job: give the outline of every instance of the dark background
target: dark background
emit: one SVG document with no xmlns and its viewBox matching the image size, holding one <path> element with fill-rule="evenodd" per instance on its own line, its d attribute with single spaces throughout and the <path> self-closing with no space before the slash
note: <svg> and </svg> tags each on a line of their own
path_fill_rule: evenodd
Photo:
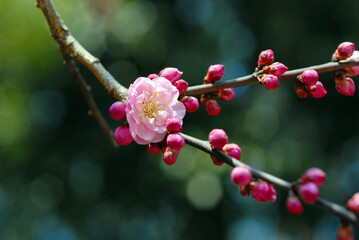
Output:
<svg viewBox="0 0 359 240">
<path fill-rule="evenodd" d="M 277 189 L 278 199 L 275 203 L 259 204 L 251 198 L 242 198 L 229 178 L 230 170 L 228 166 L 216 167 L 207 155 L 189 146 L 182 150 L 176 164 L 172 166 L 165 165 L 160 156 L 151 156 L 144 146 L 134 144 L 114 150 L 95 121 L 87 115 L 88 108 L 78 88 L 62 60 L 56 44 L 52 38 L 42 12 L 35 7 L 35 1 L 3 1 L 0 10 L 0 239 L 74 240 L 79 239 L 229 239 L 334 239 L 339 219 L 316 207 L 306 205 L 302 216 L 292 216 L 285 209 L 286 192 Z M 184 72 L 183 77 L 191 85 L 201 84 L 209 65 L 221 62 L 226 67 L 224 80 L 253 73 L 259 51 L 272 48 L 276 59 L 293 69 L 327 62 L 340 42 L 349 41 L 359 44 L 359 1 L 309 1 L 179 0 L 175 1 L 67 0 L 54 0 L 55 5 L 76 38 L 91 52 L 98 57 L 115 78 L 127 87 L 138 77 L 158 72 L 166 66 L 176 67 Z M 230 103 L 221 102 L 222 112 L 218 117 L 207 116 L 203 105 L 197 112 L 188 114 L 184 120 L 183 132 L 205 140 L 212 128 L 223 128 L 229 135 L 229 140 L 238 144 L 242 149 L 242 161 L 290 181 L 297 179 L 309 167 L 321 167 L 327 174 L 327 182 L 321 189 L 321 196 L 343 205 L 359 188 L 359 126 L 358 94 L 349 98 L 338 94 L 331 73 L 319 75 L 329 93 L 322 99 L 299 99 L 294 92 L 294 81 L 281 82 L 279 89 L 269 91 L 258 85 L 236 89 L 236 98 Z M 108 108 L 115 101 L 87 70 L 80 65 L 81 70 L 92 89 L 97 102 L 113 129 L 121 124 L 109 118 Z"/>
</svg>

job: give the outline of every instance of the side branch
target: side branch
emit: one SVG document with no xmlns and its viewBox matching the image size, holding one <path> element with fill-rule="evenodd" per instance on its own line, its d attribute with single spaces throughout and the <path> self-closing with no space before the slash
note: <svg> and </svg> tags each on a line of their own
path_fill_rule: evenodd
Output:
<svg viewBox="0 0 359 240">
<path fill-rule="evenodd" d="M 83 78 L 80 72 L 76 66 L 73 60 L 69 59 L 65 56 L 64 55 L 65 63 L 69 69 L 76 81 L 87 103 L 90 110 L 88 115 L 92 115 L 98 123 L 109 141 L 114 148 L 117 148 L 118 146 L 113 136 L 113 132 L 108 124 L 104 118 L 95 101 L 92 94 L 91 93 L 90 86 L 88 86 L 86 82 Z"/>
<path fill-rule="evenodd" d="M 52 36 L 59 45 L 61 51 L 69 54 L 86 66 L 96 77 L 107 90 L 109 94 L 121 101 L 125 101 L 127 94 L 127 89 L 114 79 L 112 75 L 105 69 L 98 59 L 89 53 L 71 34 L 68 28 L 64 23 L 55 8 L 51 0 L 37 0 L 36 6 L 42 10 L 48 22 L 51 32 Z"/>
<path fill-rule="evenodd" d="M 254 177 L 264 180 L 276 186 L 288 191 L 292 189 L 293 185 L 289 182 L 272 175 L 260 170 L 254 168 L 244 163 L 233 158 L 222 152 L 217 149 L 212 149 L 208 141 L 204 141 L 181 133 L 181 135 L 186 139 L 186 143 L 211 155 L 212 155 L 220 160 L 233 167 L 238 166 L 244 166 L 248 167 Z M 329 201 L 322 198 L 319 198 L 316 203 L 316 205 L 321 207 L 326 210 L 342 219 L 344 219 L 353 223 L 359 228 L 359 220 L 358 216 L 344 207 L 338 204 Z"/>
<path fill-rule="evenodd" d="M 253 74 L 242 77 L 238 78 L 210 84 L 205 84 L 188 87 L 188 89 L 185 94 L 188 95 L 198 95 L 219 90 L 226 88 L 231 88 L 240 87 L 253 84 L 260 83 Z M 359 65 L 359 60 L 354 61 L 344 62 L 331 62 L 319 65 L 298 69 L 287 71 L 286 73 L 279 77 L 279 80 L 289 80 L 294 79 L 303 72 L 307 69 L 313 69 L 320 73 L 329 72 Z"/>
</svg>

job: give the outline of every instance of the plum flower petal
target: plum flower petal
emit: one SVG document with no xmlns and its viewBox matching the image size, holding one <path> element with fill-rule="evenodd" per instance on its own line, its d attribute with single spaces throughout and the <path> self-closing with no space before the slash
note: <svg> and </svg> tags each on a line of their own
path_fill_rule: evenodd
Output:
<svg viewBox="0 0 359 240">
<path fill-rule="evenodd" d="M 163 140 L 166 134 L 166 121 L 170 118 L 177 118 L 182 125 L 182 120 L 186 113 L 185 106 L 178 99 L 179 93 L 176 87 L 172 85 L 170 81 L 163 77 L 157 77 L 152 80 L 144 77 L 140 77 L 131 85 L 128 91 L 128 96 L 126 104 L 126 115 L 130 130 L 130 134 L 137 143 L 142 145 L 146 144 L 159 142 Z"/>
</svg>

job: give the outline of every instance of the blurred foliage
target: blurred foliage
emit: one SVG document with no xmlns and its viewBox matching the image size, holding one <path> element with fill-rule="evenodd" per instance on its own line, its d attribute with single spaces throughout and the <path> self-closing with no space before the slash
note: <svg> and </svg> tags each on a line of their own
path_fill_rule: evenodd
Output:
<svg viewBox="0 0 359 240">
<path fill-rule="evenodd" d="M 0 213 L 0 239 L 76 240 L 80 239 L 333 239 L 339 219 L 315 207 L 306 206 L 304 214 L 298 217 L 292 216 L 285 209 L 286 193 L 279 189 L 277 203 L 259 204 L 250 198 L 242 198 L 229 178 L 229 166 L 215 167 L 207 155 L 188 146 L 183 150 L 175 166 L 166 166 L 159 156 L 151 156 L 144 147 L 133 144 L 113 150 L 96 122 L 88 116 L 86 103 L 62 60 L 42 13 L 32 1 L 2 1 L 0 8 L 0 57 Z M 341 41 L 351 41 L 359 45 L 359 1 L 303 1 L 196 0 L 153 1 L 145 0 L 55 0 L 54 4 L 76 38 L 91 52 L 98 57 L 109 70 L 125 87 L 138 77 L 158 72 L 166 66 L 175 66 L 184 72 L 183 78 L 192 85 L 200 84 L 210 64 L 223 63 L 226 67 L 225 80 L 252 73 L 260 50 L 273 49 L 277 60 L 286 64 L 290 69 L 328 62 L 332 53 Z M 278 90 L 268 91 L 259 85 L 236 89 L 237 96 L 233 102 L 222 104 L 222 113 L 217 117 L 207 116 L 203 107 L 185 117 L 184 132 L 204 140 L 212 128 L 224 128 L 229 134 L 230 141 L 239 144 L 243 150 L 242 161 L 288 180 L 296 180 L 308 167 L 317 166 L 327 171 L 328 181 L 321 189 L 322 196 L 344 205 L 351 195 L 359 190 L 359 128 L 358 93 L 353 97 L 345 97 L 336 92 L 331 74 L 322 74 L 321 78 L 329 92 L 324 99 L 300 99 L 295 96 L 293 81 L 283 82 Z M 113 100 L 85 67 L 80 66 L 100 107 L 114 129 L 119 123 L 109 118 L 107 111 Z"/>
</svg>

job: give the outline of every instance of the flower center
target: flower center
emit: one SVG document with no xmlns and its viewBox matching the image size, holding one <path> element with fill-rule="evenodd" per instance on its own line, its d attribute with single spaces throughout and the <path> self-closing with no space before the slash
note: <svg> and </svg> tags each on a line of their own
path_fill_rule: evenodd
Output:
<svg viewBox="0 0 359 240">
<path fill-rule="evenodd" d="M 143 116 L 147 120 L 151 118 L 155 118 L 155 120 L 157 120 L 161 123 L 163 123 L 163 119 L 159 120 L 158 118 L 162 117 L 161 116 L 158 111 L 164 111 L 163 106 L 167 106 L 169 104 L 164 102 L 165 98 L 164 97 L 160 98 L 160 94 L 154 91 L 152 93 L 150 97 L 149 94 L 145 89 L 143 92 L 146 95 L 145 100 L 141 102 L 142 106 L 141 108 L 142 112 L 139 116 Z M 153 126 L 157 126 L 158 123 L 159 122 L 155 121 Z"/>
</svg>

